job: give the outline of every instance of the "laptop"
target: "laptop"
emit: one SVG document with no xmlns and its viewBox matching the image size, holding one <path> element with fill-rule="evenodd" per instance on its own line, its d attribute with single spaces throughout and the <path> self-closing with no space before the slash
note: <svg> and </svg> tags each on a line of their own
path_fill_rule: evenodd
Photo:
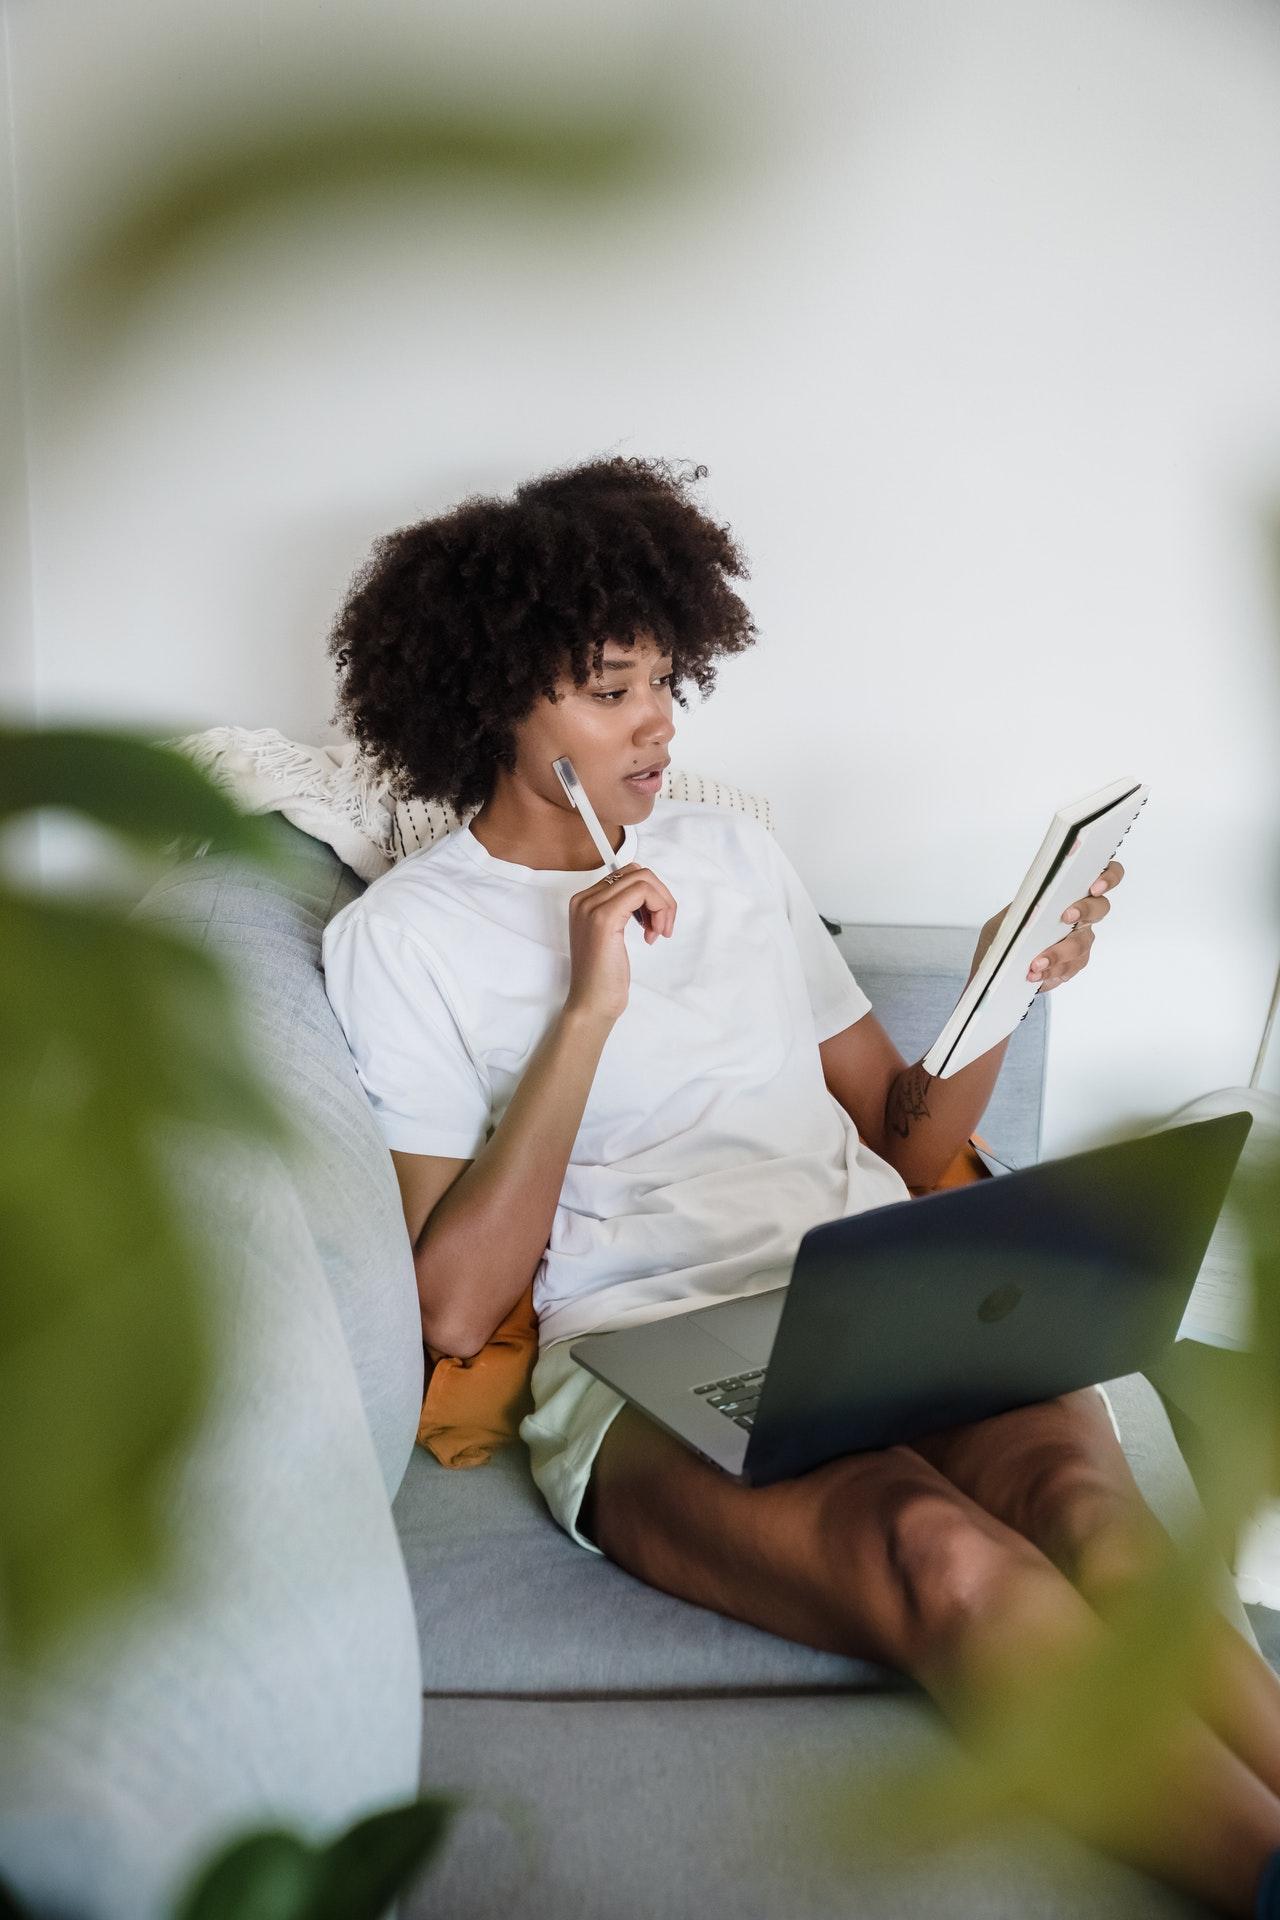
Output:
<svg viewBox="0 0 1280 1920">
<path fill-rule="evenodd" d="M 819 1224 L 804 1233 L 787 1285 L 635 1326 L 586 1336 L 570 1345 L 572 1357 L 699 1455 L 746 1484 L 763 1485 L 798 1474 L 841 1454 L 877 1448 L 1146 1369 L 1173 1344 L 1253 1117 L 1237 1111 Z"/>
</svg>

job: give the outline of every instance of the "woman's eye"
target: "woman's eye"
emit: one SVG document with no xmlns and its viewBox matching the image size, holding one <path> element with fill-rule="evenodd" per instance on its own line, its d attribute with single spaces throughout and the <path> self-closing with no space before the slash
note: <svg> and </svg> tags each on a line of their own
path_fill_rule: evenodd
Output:
<svg viewBox="0 0 1280 1920">
<path fill-rule="evenodd" d="M 627 689 L 622 688 L 592 695 L 595 699 L 610 703 L 624 696 Z M 674 681 L 674 669 L 659 678 L 657 684 L 670 683 Z"/>
</svg>

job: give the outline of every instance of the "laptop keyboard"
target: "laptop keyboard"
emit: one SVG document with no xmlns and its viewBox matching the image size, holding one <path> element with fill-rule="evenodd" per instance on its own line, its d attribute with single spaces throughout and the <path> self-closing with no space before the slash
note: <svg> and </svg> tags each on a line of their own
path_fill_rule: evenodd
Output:
<svg viewBox="0 0 1280 1920">
<path fill-rule="evenodd" d="M 750 1431 L 753 1426 L 754 1415 L 763 1385 L 766 1369 L 762 1368 L 694 1387 L 691 1391 L 700 1396 L 704 1396 L 707 1404 L 715 1408 L 740 1427 Z"/>
</svg>

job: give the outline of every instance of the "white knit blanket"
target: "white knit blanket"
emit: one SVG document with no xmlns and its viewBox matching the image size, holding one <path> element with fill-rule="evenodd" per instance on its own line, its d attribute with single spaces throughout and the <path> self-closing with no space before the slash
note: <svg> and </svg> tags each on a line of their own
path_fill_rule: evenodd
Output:
<svg viewBox="0 0 1280 1920">
<path fill-rule="evenodd" d="M 279 811 L 297 828 L 326 842 L 363 881 L 371 882 L 399 859 L 449 834 L 463 822 L 453 808 L 436 801 L 399 802 L 390 797 L 357 742 L 346 740 L 328 746 L 314 746 L 287 738 L 275 729 L 220 726 L 162 743 L 185 754 L 233 798 L 241 811 L 251 814 Z M 668 766 L 659 792 L 668 799 L 701 801 L 751 814 L 772 832 L 769 800 L 731 785 Z"/>
</svg>

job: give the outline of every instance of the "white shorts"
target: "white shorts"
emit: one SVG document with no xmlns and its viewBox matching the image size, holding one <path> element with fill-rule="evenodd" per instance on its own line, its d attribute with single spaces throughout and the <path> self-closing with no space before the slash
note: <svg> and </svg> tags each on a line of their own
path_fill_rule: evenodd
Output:
<svg viewBox="0 0 1280 1920">
<path fill-rule="evenodd" d="M 596 1554 L 601 1550 L 577 1528 L 577 1519 L 598 1449 L 614 1417 L 626 1403 L 625 1399 L 571 1359 L 567 1340 L 550 1344 L 540 1352 L 530 1381 L 535 1410 L 520 1423 L 520 1436 L 529 1450 L 533 1478 L 555 1520 L 579 1545 Z M 1119 1442 L 1122 1438 L 1112 1403 L 1101 1384 L 1097 1386 Z"/>
<path fill-rule="evenodd" d="M 529 1450 L 533 1478 L 555 1520 L 580 1545 L 597 1554 L 601 1550 L 577 1528 L 577 1519 L 597 1452 L 610 1423 L 627 1402 L 570 1357 L 568 1340 L 551 1343 L 539 1352 L 530 1383 L 535 1409 L 520 1423 L 519 1434 Z"/>
</svg>

